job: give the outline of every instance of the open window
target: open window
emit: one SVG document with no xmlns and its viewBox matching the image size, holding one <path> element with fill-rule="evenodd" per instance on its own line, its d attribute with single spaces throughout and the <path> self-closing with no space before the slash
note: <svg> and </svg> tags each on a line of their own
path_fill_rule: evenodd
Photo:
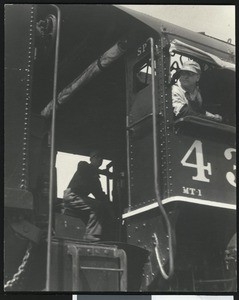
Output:
<svg viewBox="0 0 239 300">
<path fill-rule="evenodd" d="M 147 56 L 147 57 L 135 65 L 134 68 L 133 72 L 134 74 L 134 93 L 138 93 L 138 92 L 151 84 L 152 76 L 151 77 L 152 71 L 151 64 L 151 60 L 150 56 Z M 156 62 L 154 62 L 155 64 L 155 69 L 156 67 Z M 154 69 L 155 73 L 155 77 L 156 76 L 156 72 Z"/>
<path fill-rule="evenodd" d="M 235 65 L 231 63 L 223 61 L 216 56 L 176 40 L 171 43 L 170 52 L 170 67 L 171 85 L 175 84 L 179 79 L 179 72 L 177 72 L 185 61 L 189 60 L 193 60 L 199 63 L 202 71 L 199 84 L 200 92 L 201 93 L 205 110 L 213 114 L 218 114 L 222 116 L 222 122 L 219 123 L 204 116 L 196 117 L 198 123 L 204 124 L 217 127 L 223 129 L 227 128 L 231 130 L 230 126 L 234 127 L 236 122 L 235 95 Z M 191 119 L 195 121 L 195 117 L 186 117 L 187 119 Z"/>
<path fill-rule="evenodd" d="M 57 197 L 59 198 L 63 198 L 63 193 L 64 191 L 67 187 L 69 183 L 77 168 L 77 165 L 79 161 L 85 161 L 89 163 L 91 159 L 87 156 L 83 155 L 79 155 L 61 152 L 58 152 L 57 155 L 56 159 L 57 179 Z M 112 193 L 113 189 L 113 179 L 107 177 L 103 175 L 100 175 L 100 179 L 102 187 L 103 190 L 108 197 L 111 202 L 113 201 Z M 113 173 L 113 169 L 112 162 L 108 160 L 104 159 L 102 165 L 99 169 L 107 169 L 111 172 Z M 94 196 L 90 194 L 90 197 L 94 198 Z"/>
</svg>

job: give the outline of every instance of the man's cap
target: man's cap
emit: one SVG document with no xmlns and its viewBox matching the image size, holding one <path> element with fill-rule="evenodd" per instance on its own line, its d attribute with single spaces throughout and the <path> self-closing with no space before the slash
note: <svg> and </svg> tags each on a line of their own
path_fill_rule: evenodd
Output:
<svg viewBox="0 0 239 300">
<path fill-rule="evenodd" d="M 184 62 L 182 66 L 179 71 L 189 71 L 200 75 L 201 74 L 201 70 L 200 66 L 197 62 L 190 60 L 185 62 Z"/>
<path fill-rule="evenodd" d="M 100 151 L 98 150 L 92 150 L 90 153 L 90 158 L 97 157 L 95 156 L 102 157 L 102 155 Z"/>
</svg>

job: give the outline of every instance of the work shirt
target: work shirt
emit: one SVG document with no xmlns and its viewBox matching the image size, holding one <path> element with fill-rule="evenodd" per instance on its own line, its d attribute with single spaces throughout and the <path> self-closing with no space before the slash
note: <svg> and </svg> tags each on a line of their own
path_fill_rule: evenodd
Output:
<svg viewBox="0 0 239 300">
<path fill-rule="evenodd" d="M 77 171 L 75 173 L 68 186 L 68 188 L 71 188 L 71 191 L 76 194 L 83 197 L 87 196 L 92 193 L 97 200 L 105 200 L 106 196 L 102 189 L 101 183 L 99 177 L 99 172 L 97 168 L 96 168 L 92 165 L 84 161 L 80 162 L 79 162 Z"/>
<path fill-rule="evenodd" d="M 172 86 L 172 103 L 175 116 L 179 117 L 183 117 L 187 115 L 199 115 L 204 114 L 206 113 L 202 106 L 202 99 L 199 88 L 197 86 L 195 89 L 192 93 L 189 92 L 184 89 L 181 84 L 180 79 L 176 84 Z"/>
</svg>

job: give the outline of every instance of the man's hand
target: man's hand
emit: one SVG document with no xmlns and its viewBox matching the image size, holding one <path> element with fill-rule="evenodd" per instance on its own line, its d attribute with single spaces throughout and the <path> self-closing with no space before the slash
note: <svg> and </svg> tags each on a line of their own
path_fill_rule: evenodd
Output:
<svg viewBox="0 0 239 300">
<path fill-rule="evenodd" d="M 71 192 L 71 189 L 69 188 L 65 190 L 63 196 L 63 201 L 68 203 L 74 201 L 76 199 L 77 195 L 75 193 Z"/>
<path fill-rule="evenodd" d="M 214 118 L 216 121 L 220 121 L 221 123 L 222 119 L 222 116 L 218 115 L 220 114 L 216 114 L 215 113 Z"/>
<path fill-rule="evenodd" d="M 206 111 L 206 116 L 213 120 L 221 122 L 222 120 L 222 116 L 221 116 L 218 114 L 213 114 L 209 112 Z"/>
<path fill-rule="evenodd" d="M 109 178 L 109 179 L 113 179 L 114 177 L 113 173 L 109 171 L 106 169 L 100 169 L 98 170 L 99 174 L 103 175 Z"/>
</svg>

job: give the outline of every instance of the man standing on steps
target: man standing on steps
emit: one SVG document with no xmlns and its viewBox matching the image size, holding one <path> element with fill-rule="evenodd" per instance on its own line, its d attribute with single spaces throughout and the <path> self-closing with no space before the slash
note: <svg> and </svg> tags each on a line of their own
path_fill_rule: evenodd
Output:
<svg viewBox="0 0 239 300">
<path fill-rule="evenodd" d="M 81 160 L 78 164 L 77 170 L 69 183 L 68 188 L 64 191 L 64 195 L 63 199 L 66 206 L 74 210 L 75 214 L 79 211 L 79 216 L 82 214 L 86 216 L 86 231 L 84 239 L 90 241 L 98 241 L 104 239 L 109 239 L 107 235 L 107 231 L 111 232 L 111 228 L 107 228 L 112 220 L 113 225 L 113 215 L 111 205 L 106 194 L 103 192 L 99 176 L 100 173 L 106 174 L 107 171 L 110 174 L 107 170 L 99 170 L 99 167 L 102 165 L 103 159 L 99 151 L 95 150 L 90 153 L 90 163 Z M 90 193 L 96 198 L 89 197 Z"/>
</svg>

